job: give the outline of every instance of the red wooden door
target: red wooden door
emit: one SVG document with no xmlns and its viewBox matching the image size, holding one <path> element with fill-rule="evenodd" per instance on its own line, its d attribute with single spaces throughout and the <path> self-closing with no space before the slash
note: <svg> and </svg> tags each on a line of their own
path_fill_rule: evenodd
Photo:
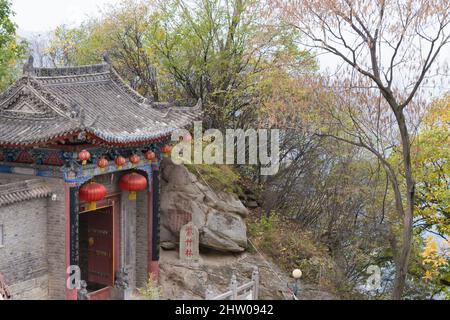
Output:
<svg viewBox="0 0 450 320">
<path fill-rule="evenodd" d="M 114 286 L 113 245 L 113 213 L 112 208 L 106 208 L 90 213 L 88 217 L 88 241 L 89 245 L 88 252 L 88 283 L 92 283 L 105 286 Z"/>
</svg>

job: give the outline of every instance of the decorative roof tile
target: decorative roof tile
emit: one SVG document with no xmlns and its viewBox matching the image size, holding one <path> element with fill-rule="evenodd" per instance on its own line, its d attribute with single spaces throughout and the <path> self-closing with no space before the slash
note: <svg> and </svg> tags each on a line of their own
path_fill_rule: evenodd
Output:
<svg viewBox="0 0 450 320">
<path fill-rule="evenodd" d="M 37 145 L 84 133 L 98 143 L 115 145 L 128 144 L 141 144 L 167 137 L 175 130 L 188 126 L 201 115 L 201 101 L 194 107 L 175 107 L 168 104 L 152 103 L 128 86 L 108 63 L 87 66 L 64 68 L 34 68 L 26 66 L 24 76 L 0 96 L 0 145 L 24 146 Z"/>
<path fill-rule="evenodd" d="M 0 207 L 3 206 L 28 200 L 46 197 L 50 195 L 52 191 L 50 187 L 44 182 L 40 180 L 34 179 L 36 180 L 28 180 L 16 182 L 0 185 Z"/>
</svg>

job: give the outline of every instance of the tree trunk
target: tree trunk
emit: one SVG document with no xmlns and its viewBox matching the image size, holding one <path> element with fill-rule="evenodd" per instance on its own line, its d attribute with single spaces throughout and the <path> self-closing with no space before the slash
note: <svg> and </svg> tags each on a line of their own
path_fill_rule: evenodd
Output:
<svg viewBox="0 0 450 320">
<path fill-rule="evenodd" d="M 415 186 L 412 169 L 411 160 L 410 139 L 403 112 L 401 109 L 395 112 L 402 140 L 403 155 L 405 175 L 406 185 L 406 195 L 407 207 L 404 212 L 403 223 L 402 240 L 400 253 L 396 260 L 396 273 L 392 295 L 392 300 L 398 300 L 402 299 L 408 272 L 408 267 L 413 237 L 413 220 L 414 208 Z"/>
</svg>

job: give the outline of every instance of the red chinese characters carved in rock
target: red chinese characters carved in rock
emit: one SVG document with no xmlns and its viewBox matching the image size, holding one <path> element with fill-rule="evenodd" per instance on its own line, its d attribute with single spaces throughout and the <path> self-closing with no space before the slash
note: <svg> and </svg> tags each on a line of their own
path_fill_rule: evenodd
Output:
<svg viewBox="0 0 450 320">
<path fill-rule="evenodd" d="M 181 228 L 180 235 L 180 260 L 187 262 L 193 262 L 198 261 L 200 256 L 199 253 L 199 234 L 198 230 L 194 224 L 191 222 Z"/>
<path fill-rule="evenodd" d="M 192 221 L 192 214 L 191 212 L 183 211 L 180 210 L 175 214 L 169 216 L 168 218 L 171 229 L 180 232 L 182 227 Z M 183 202 L 181 202 L 179 207 L 183 207 Z"/>
</svg>

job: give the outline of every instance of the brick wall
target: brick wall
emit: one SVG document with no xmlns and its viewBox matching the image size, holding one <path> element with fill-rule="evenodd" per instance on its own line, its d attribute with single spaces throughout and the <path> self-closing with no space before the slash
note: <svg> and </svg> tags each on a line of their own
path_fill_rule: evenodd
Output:
<svg viewBox="0 0 450 320">
<path fill-rule="evenodd" d="M 135 288 L 136 286 L 136 201 L 129 201 L 127 193 L 123 192 L 121 200 L 122 211 L 122 218 L 123 232 L 121 237 L 123 250 L 122 252 L 123 256 L 122 266 L 127 266 L 129 273 L 130 287 Z"/>
<path fill-rule="evenodd" d="M 4 274 L 6 281 L 10 288 L 14 299 L 48 299 L 48 262 L 47 258 L 48 254 L 47 237 L 47 199 L 35 199 L 1 207 L 0 208 L 0 225 L 3 225 L 4 231 L 4 247 L 0 249 L 0 271 Z"/>
<path fill-rule="evenodd" d="M 66 289 L 66 241 L 65 237 L 66 219 L 66 207 L 64 181 L 55 179 L 48 179 L 47 181 L 52 187 L 53 191 L 56 195 L 56 201 L 49 199 L 47 201 L 47 220 L 48 224 L 47 233 L 48 263 L 49 285 L 49 299 L 61 300 L 65 299 Z"/>
<path fill-rule="evenodd" d="M 66 208 L 64 181 L 60 179 L 43 178 L 52 189 L 57 198 L 41 199 L 23 202 L 9 207 L 0 207 L 0 224 L 4 221 L 8 221 L 8 227 L 5 223 L 5 237 L 15 235 L 12 242 L 7 238 L 8 243 L 14 243 L 14 247 L 0 249 L 0 272 L 4 273 L 9 284 L 14 283 L 13 290 L 18 299 L 65 299 L 66 289 L 66 247 L 65 238 L 66 216 L 65 212 Z M 129 201 L 127 193 L 123 193 L 121 199 L 121 266 L 127 266 L 130 271 L 130 285 L 135 288 L 145 285 L 148 276 L 147 271 L 147 204 L 147 191 L 138 193 L 138 201 Z M 120 174 L 100 176 L 97 180 L 107 186 L 109 192 L 119 192 L 117 185 Z M 25 179 L 21 176 L 7 175 L 8 179 Z M 18 262 L 23 263 L 23 268 L 17 268 Z M 3 182 L 4 175 L 0 174 L 0 178 Z"/>
</svg>

